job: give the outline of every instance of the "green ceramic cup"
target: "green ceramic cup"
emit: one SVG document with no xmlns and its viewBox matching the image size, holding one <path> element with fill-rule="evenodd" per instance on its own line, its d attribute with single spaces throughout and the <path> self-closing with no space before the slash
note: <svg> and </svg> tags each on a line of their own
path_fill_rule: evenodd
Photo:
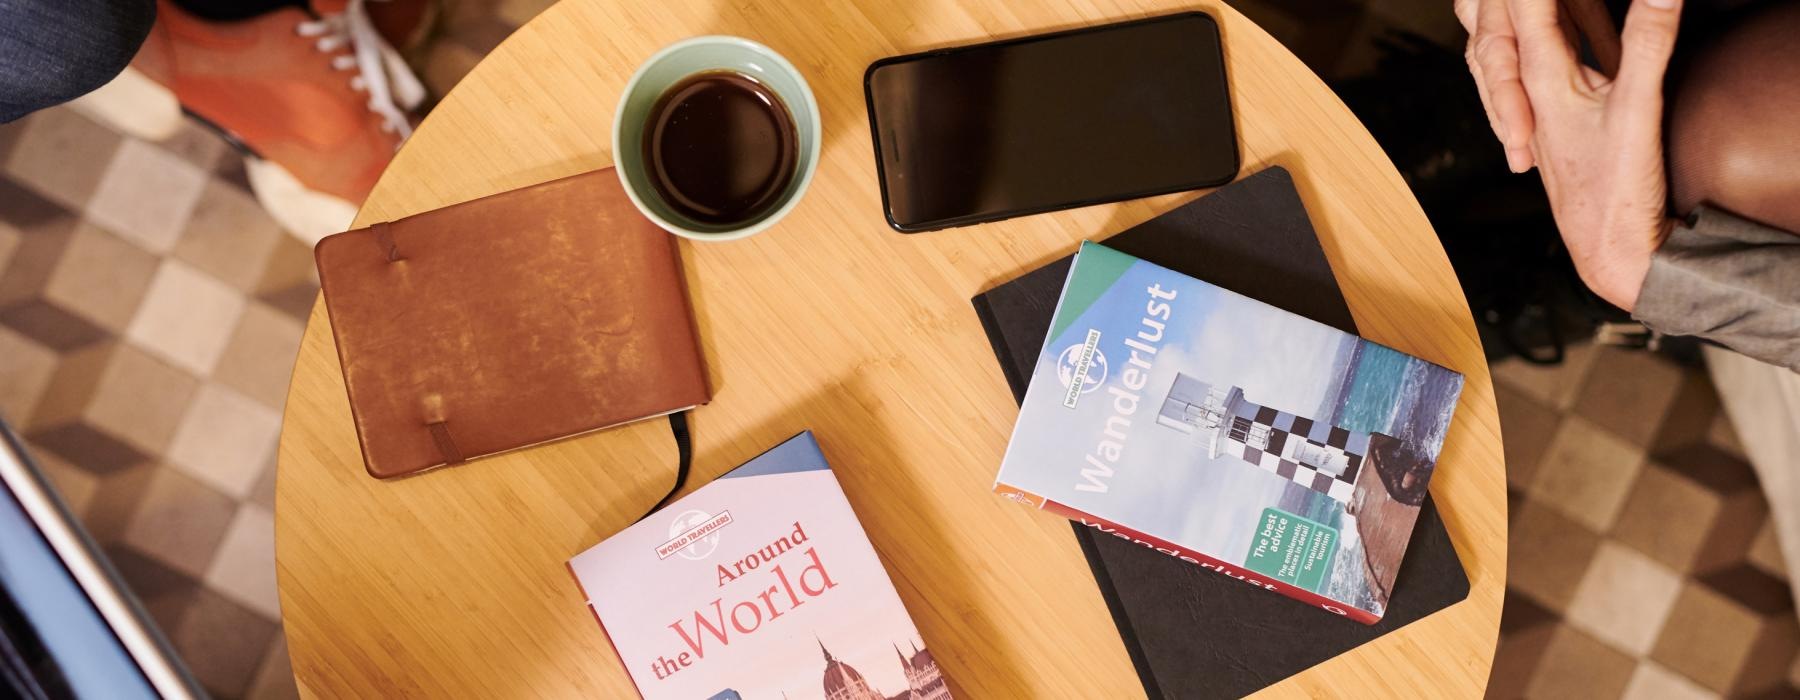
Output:
<svg viewBox="0 0 1800 700">
<path fill-rule="evenodd" d="M 665 230 L 696 241 L 740 240 L 770 227 L 795 207 L 814 175 L 821 148 L 821 122 L 816 98 L 798 69 L 770 48 L 748 39 L 729 36 L 700 36 L 676 42 L 652 55 L 630 79 L 619 102 L 612 128 L 612 147 L 617 173 L 630 199 L 644 215 Z M 798 136 L 797 172 L 780 198 L 766 212 L 752 219 L 728 225 L 706 224 L 681 215 L 665 203 L 647 175 L 642 151 L 646 122 L 658 98 L 671 86 L 696 73 L 720 70 L 736 71 L 753 77 L 777 93 L 791 112 Z"/>
</svg>

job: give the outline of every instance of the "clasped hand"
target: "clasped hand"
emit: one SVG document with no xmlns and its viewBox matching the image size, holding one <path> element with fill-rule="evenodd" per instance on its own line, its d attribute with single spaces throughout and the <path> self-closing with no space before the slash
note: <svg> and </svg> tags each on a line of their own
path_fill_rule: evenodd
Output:
<svg viewBox="0 0 1800 700">
<path fill-rule="evenodd" d="M 1663 80 L 1676 37 L 1681 0 L 1633 0 L 1620 36 L 1598 0 L 1570 0 L 1565 8 L 1556 0 L 1456 0 L 1455 12 L 1471 36 L 1466 55 L 1490 123 L 1506 151 L 1508 165 L 1515 173 L 1537 168 L 1545 186 L 1555 220 L 1581 278 L 1598 295 L 1627 312 L 1633 309 L 1654 253 L 1669 230 L 1662 133 Z M 1585 36 L 1600 69 L 1580 64 L 1576 51 L 1579 36 Z"/>
</svg>

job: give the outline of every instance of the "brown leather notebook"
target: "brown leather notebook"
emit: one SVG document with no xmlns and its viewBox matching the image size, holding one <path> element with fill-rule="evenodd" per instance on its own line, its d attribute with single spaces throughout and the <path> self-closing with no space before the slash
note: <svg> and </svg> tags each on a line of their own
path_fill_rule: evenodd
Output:
<svg viewBox="0 0 1800 700">
<path fill-rule="evenodd" d="M 314 252 L 365 464 L 372 476 L 390 478 L 690 408 L 711 398 L 673 238 L 637 213 L 610 168 L 564 178 L 324 238 Z"/>
</svg>

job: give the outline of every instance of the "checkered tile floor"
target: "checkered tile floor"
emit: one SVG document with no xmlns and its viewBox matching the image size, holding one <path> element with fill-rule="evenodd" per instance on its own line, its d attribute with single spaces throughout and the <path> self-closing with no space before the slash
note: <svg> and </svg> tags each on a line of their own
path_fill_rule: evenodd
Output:
<svg viewBox="0 0 1800 700">
<path fill-rule="evenodd" d="M 1729 696 L 1791 697 L 1800 695 L 1800 631 L 1786 573 L 1767 516 L 1767 503 L 1703 370 L 1680 367 L 1657 356 L 1609 348 L 1582 347 L 1563 366 L 1545 369 L 1510 361 L 1494 367 L 1511 494 L 1508 588 L 1489 697 L 1698 698 Z"/>
<path fill-rule="evenodd" d="M 64 108 L 0 127 L 0 414 L 16 427 L 209 691 L 220 697 L 281 697 L 295 694 L 279 624 L 272 554 L 273 452 L 288 375 L 316 285 L 308 250 L 278 230 L 247 193 L 239 159 L 217 138 L 193 125 L 165 143 L 126 139 Z M 1800 629 L 1766 517 L 1766 506 L 1704 375 L 1637 352 L 1582 348 L 1562 368 L 1540 369 L 1509 362 L 1495 367 L 1512 494 L 1509 586 L 1491 695 L 1497 697 L 1692 697 L 1800 694 Z M 439 95 L 548 0 L 464 0 L 449 7 L 444 35 L 423 54 L 423 78 Z"/>
<path fill-rule="evenodd" d="M 0 126 L 0 416 L 23 434 L 33 455 L 98 540 L 203 685 L 216 697 L 284 697 L 296 694 L 280 629 L 273 556 L 274 451 L 289 375 L 317 286 L 309 248 L 282 232 L 250 196 L 239 157 L 220 138 L 192 123 L 168 142 L 150 143 L 123 137 L 65 107 Z M 467 0 L 449 5 L 441 36 L 422 53 L 422 78 L 440 96 L 507 34 L 549 4 L 549 0 Z"/>
<path fill-rule="evenodd" d="M 0 128 L 0 398 L 0 413 L 16 429 L 205 685 L 224 697 L 291 684 L 279 628 L 273 564 L 273 459 L 286 383 L 316 287 L 307 248 L 282 232 L 261 210 L 243 183 L 240 162 L 219 139 L 193 125 L 167 143 L 147 143 L 124 138 L 66 109 L 52 109 Z"/>
</svg>

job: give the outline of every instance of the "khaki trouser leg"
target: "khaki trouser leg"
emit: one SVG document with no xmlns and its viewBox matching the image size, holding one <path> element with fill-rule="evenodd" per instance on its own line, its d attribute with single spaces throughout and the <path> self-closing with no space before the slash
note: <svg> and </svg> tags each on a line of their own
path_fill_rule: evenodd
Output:
<svg viewBox="0 0 1800 700">
<path fill-rule="evenodd" d="M 1723 405 L 1767 496 L 1776 537 L 1791 577 L 1800 574 L 1800 374 L 1760 362 L 1721 348 L 1707 347 L 1703 353 Z M 1800 607 L 1800 585 L 1792 589 Z"/>
</svg>

